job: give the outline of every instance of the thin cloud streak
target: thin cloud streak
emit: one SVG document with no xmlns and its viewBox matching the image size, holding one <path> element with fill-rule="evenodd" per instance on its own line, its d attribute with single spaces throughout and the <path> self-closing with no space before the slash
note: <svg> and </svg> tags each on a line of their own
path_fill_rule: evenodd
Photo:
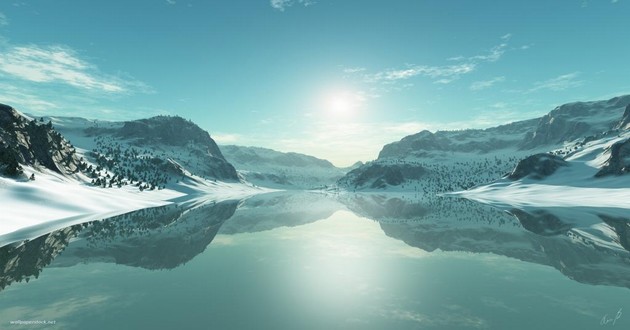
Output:
<svg viewBox="0 0 630 330">
<path fill-rule="evenodd" d="M 300 4 L 306 7 L 312 5 L 316 2 L 312 0 L 270 0 L 270 5 L 275 9 L 282 12 L 286 9 L 296 4 Z"/>
<path fill-rule="evenodd" d="M 435 79 L 440 78 L 455 78 L 461 75 L 469 73 L 475 70 L 477 64 L 471 63 L 464 63 L 464 64 L 441 66 L 426 66 L 422 65 L 416 66 L 411 66 L 405 69 L 391 70 L 365 75 L 365 81 L 370 83 L 383 82 L 389 82 L 407 79 L 417 76 L 423 76 Z"/>
<path fill-rule="evenodd" d="M 470 90 L 477 91 L 489 88 L 498 83 L 503 82 L 505 81 L 505 77 L 501 76 L 487 80 L 481 81 L 476 81 L 471 84 L 469 88 Z"/>
<path fill-rule="evenodd" d="M 59 83 L 68 85 L 78 89 L 108 93 L 126 93 L 138 90 L 148 90 L 145 84 L 132 80 L 124 80 L 120 78 L 103 74 L 93 65 L 79 58 L 76 52 L 65 46 L 43 46 L 29 45 L 27 46 L 7 46 L 0 54 L 0 71 L 14 78 L 35 83 Z"/>
<path fill-rule="evenodd" d="M 542 90 L 557 91 L 563 91 L 572 88 L 578 87 L 583 84 L 583 80 L 577 80 L 578 76 L 582 73 L 578 72 L 571 72 L 573 73 L 564 74 L 547 80 L 534 83 L 534 87 L 528 90 L 527 93 L 531 93 Z"/>
<path fill-rule="evenodd" d="M 473 72 L 477 70 L 479 64 L 495 62 L 499 61 L 504 55 L 508 49 L 508 42 L 512 36 L 509 32 L 501 37 L 502 42 L 491 48 L 485 53 L 468 57 L 460 56 L 448 58 L 447 61 L 459 62 L 457 64 L 443 65 L 421 65 L 409 64 L 405 68 L 393 69 L 389 69 L 373 73 L 364 73 L 365 68 L 347 68 L 342 71 L 347 74 L 362 74 L 363 81 L 366 83 L 379 84 L 393 84 L 399 81 L 410 79 L 418 76 L 431 78 L 435 84 L 448 84 L 458 79 L 462 76 Z"/>
</svg>

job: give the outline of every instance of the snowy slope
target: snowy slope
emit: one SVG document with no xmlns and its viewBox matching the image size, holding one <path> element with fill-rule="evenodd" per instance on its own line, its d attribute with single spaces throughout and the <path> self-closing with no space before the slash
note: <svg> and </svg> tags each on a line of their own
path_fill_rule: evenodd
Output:
<svg viewBox="0 0 630 330">
<path fill-rule="evenodd" d="M 611 153 L 614 145 L 624 145 L 630 138 L 630 130 L 612 131 L 606 134 L 601 134 L 597 139 L 587 138 L 582 142 L 573 143 L 551 153 L 563 155 L 567 165 L 560 167 L 552 174 L 541 179 L 537 179 L 529 176 L 516 180 L 504 178 L 488 184 L 482 185 L 470 190 L 453 193 L 455 195 L 491 204 L 500 205 L 530 206 L 534 205 L 550 207 L 557 206 L 573 207 L 578 206 L 630 208 L 630 175 L 621 175 L 613 172 L 608 175 L 601 175 L 602 171 L 615 159 Z"/>
</svg>

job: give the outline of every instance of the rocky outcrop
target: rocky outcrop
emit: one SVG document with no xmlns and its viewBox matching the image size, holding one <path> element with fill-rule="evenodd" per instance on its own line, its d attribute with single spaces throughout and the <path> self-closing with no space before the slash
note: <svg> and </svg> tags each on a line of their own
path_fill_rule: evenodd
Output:
<svg viewBox="0 0 630 330">
<path fill-rule="evenodd" d="M 542 179 L 554 173 L 560 167 L 568 166 L 568 162 L 560 157 L 550 154 L 542 153 L 527 157 L 519 162 L 514 170 L 507 177 L 508 179 L 517 180 L 527 177 L 534 179 Z"/>
<path fill-rule="evenodd" d="M 606 152 L 609 153 L 609 157 L 605 164 L 601 168 L 595 175 L 595 177 L 601 177 L 611 175 L 621 175 L 630 172 L 630 139 L 618 142 L 610 146 Z"/>
<path fill-rule="evenodd" d="M 22 170 L 22 165 L 42 166 L 53 171 L 63 174 L 69 174 L 77 172 L 81 166 L 81 162 L 75 154 L 75 148 L 63 138 L 61 134 L 54 130 L 50 122 L 46 123 L 26 118 L 10 106 L 0 104 L 0 174 L 14 176 L 20 174 Z"/>
<path fill-rule="evenodd" d="M 630 128 L 630 104 L 627 105 L 622 118 L 616 126 L 615 128 L 625 130 Z"/>
</svg>

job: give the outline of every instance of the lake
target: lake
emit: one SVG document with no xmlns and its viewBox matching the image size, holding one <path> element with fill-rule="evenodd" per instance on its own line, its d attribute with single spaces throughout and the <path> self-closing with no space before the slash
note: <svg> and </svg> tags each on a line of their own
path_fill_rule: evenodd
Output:
<svg viewBox="0 0 630 330">
<path fill-rule="evenodd" d="M 0 248 L 0 329 L 450 329 L 630 329 L 630 214 L 629 210 L 586 208 L 532 208 L 492 207 L 463 199 L 391 194 L 340 194 L 307 192 L 293 193 L 282 192 L 254 196 L 245 200 L 207 201 L 197 199 L 59 229 L 24 243 L 14 243 Z"/>
</svg>

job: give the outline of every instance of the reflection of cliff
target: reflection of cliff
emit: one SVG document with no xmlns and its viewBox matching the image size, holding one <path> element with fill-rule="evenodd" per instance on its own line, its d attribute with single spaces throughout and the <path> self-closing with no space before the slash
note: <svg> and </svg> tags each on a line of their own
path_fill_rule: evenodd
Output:
<svg viewBox="0 0 630 330">
<path fill-rule="evenodd" d="M 630 288 L 630 254 L 627 250 L 630 230 L 627 219 L 603 216 L 605 210 L 573 210 L 565 214 L 556 210 L 517 210 L 511 209 L 509 213 L 481 204 L 464 200 L 452 199 L 432 199 L 428 201 L 413 201 L 407 200 L 405 208 L 430 208 L 430 210 L 415 217 L 403 214 L 397 221 L 391 216 L 400 212 L 402 198 L 368 197 L 360 196 L 346 202 L 351 203 L 350 209 L 362 208 L 359 212 L 363 215 L 379 221 L 382 228 L 386 235 L 403 241 L 407 244 L 430 252 L 439 249 L 445 251 L 462 251 L 478 253 L 493 253 L 533 263 L 552 266 L 570 278 L 583 283 L 619 286 Z M 387 211 L 389 205 L 396 205 L 397 210 Z M 372 205 L 364 205 L 368 199 Z"/>
<path fill-rule="evenodd" d="M 291 227 L 303 225 L 327 218 L 337 211 L 345 208 L 344 206 L 333 199 L 323 194 L 308 192 L 279 192 L 253 196 L 241 202 L 233 217 L 228 220 L 221 228 L 220 233 L 229 235 L 239 233 L 264 231 L 280 227 Z"/>
<path fill-rule="evenodd" d="M 169 205 L 161 207 L 141 210 L 93 223 L 80 233 L 77 241 L 72 243 L 62 255 L 53 262 L 52 266 L 68 266 L 83 262 L 110 262 L 149 269 L 172 269 L 190 260 L 205 250 L 212 240 L 223 223 L 234 214 L 238 201 L 227 201 L 218 203 L 208 203 L 204 205 L 188 208 L 184 205 Z"/>
<path fill-rule="evenodd" d="M 63 229 L 52 232 L 29 241 L 19 244 L 12 244 L 0 248 L 0 291 L 14 282 L 29 281 L 31 277 L 38 278 L 43 268 L 50 264 L 64 249 L 72 238 L 83 229 L 84 225 L 75 225 Z"/>
</svg>

